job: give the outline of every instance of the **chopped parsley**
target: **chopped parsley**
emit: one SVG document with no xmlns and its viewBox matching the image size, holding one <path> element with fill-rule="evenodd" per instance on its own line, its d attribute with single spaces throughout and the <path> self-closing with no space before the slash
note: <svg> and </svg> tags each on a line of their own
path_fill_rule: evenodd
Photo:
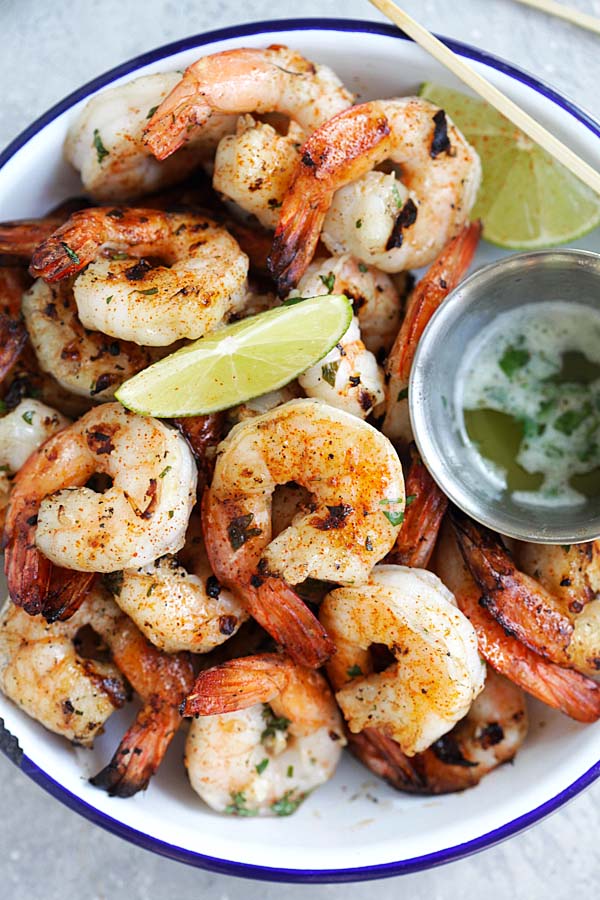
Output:
<svg viewBox="0 0 600 900">
<path fill-rule="evenodd" d="M 319 277 L 322 282 L 327 289 L 329 294 L 333 292 L 335 284 L 335 276 L 333 272 L 329 272 L 326 276 L 320 274 Z"/>
<path fill-rule="evenodd" d="M 403 205 L 403 201 L 397 186 L 394 181 L 391 192 L 395 202 L 398 209 L 401 209 Z"/>
<path fill-rule="evenodd" d="M 590 403 L 586 403 L 584 406 L 574 410 L 569 410 L 560 415 L 553 423 L 554 429 L 568 436 L 572 435 L 579 427 L 592 413 L 592 407 Z"/>
<path fill-rule="evenodd" d="M 150 597 L 157 585 L 155 582 L 152 582 L 149 587 L 146 594 L 147 597 Z"/>
<path fill-rule="evenodd" d="M 171 471 L 172 467 L 171 465 L 167 465 L 162 471 L 159 475 L 159 478 L 162 479 L 166 476 L 169 471 Z"/>
<path fill-rule="evenodd" d="M 359 270 L 361 273 L 365 273 L 368 271 L 368 267 L 363 262 L 359 262 L 358 265 Z"/>
<path fill-rule="evenodd" d="M 362 219 L 357 219 L 355 223 L 356 230 L 362 228 L 362 223 L 363 225 Z"/>
<path fill-rule="evenodd" d="M 363 675 L 363 671 L 362 671 L 361 667 L 355 664 L 347 669 L 347 674 L 349 678 L 355 678 Z"/>
<path fill-rule="evenodd" d="M 407 399 L 408 395 L 408 387 L 406 387 L 399 391 L 399 392 L 397 396 L 397 402 L 399 402 L 405 399 Z"/>
<path fill-rule="evenodd" d="M 149 296 L 154 295 L 159 292 L 158 291 L 158 287 L 153 287 L 155 288 L 151 288 L 143 290 L 138 290 L 135 292 L 145 296 Z"/>
<path fill-rule="evenodd" d="M 291 765 L 290 764 L 287 768 L 287 777 L 291 778 L 294 774 L 294 767 Z"/>
<path fill-rule="evenodd" d="M 109 151 L 105 147 L 103 143 L 98 129 L 94 129 L 93 136 L 93 145 L 96 150 L 97 154 L 97 160 L 100 165 L 103 162 L 104 158 L 109 155 Z"/>
<path fill-rule="evenodd" d="M 22 414 L 22 419 L 29 425 L 31 425 L 34 417 L 35 413 L 34 411 L 29 410 Z"/>
<path fill-rule="evenodd" d="M 334 361 L 321 366 L 322 379 L 327 382 L 330 386 L 334 387 L 338 370 L 340 365 L 340 360 Z"/>
<path fill-rule="evenodd" d="M 146 118 L 148 120 L 152 118 L 152 117 L 156 112 L 158 108 L 158 105 L 151 107 L 148 112 Z"/>
<path fill-rule="evenodd" d="M 412 495 L 407 495 L 405 499 L 405 504 L 407 507 L 411 505 L 417 497 L 417 495 L 415 494 L 410 494 Z"/>
<path fill-rule="evenodd" d="M 394 526 L 400 525 L 404 520 L 404 511 L 394 512 L 384 509 L 383 512 L 390 523 Z M 400 498 L 396 500 L 389 500 L 385 499 L 379 502 L 381 507 L 389 506 L 400 503 L 401 499 Z"/>
<path fill-rule="evenodd" d="M 284 717 L 276 717 L 268 703 L 263 706 L 262 716 L 266 726 L 261 734 L 261 743 L 270 738 L 275 737 L 277 731 L 286 732 L 292 721 Z"/>
<path fill-rule="evenodd" d="M 106 304 L 109 305 L 113 299 L 113 295 L 110 295 L 110 296 L 106 298 Z"/>
<path fill-rule="evenodd" d="M 297 304 L 303 302 L 306 298 L 298 296 L 299 297 L 290 297 L 282 302 L 282 306 L 292 306 Z"/>
</svg>

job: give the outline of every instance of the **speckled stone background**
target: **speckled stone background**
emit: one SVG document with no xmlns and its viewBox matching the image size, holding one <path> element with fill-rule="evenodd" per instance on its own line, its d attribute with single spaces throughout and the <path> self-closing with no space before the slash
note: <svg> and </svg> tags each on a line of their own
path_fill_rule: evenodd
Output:
<svg viewBox="0 0 600 900">
<path fill-rule="evenodd" d="M 366 900 L 376 893 L 379 900 L 406 897 L 415 900 L 499 900 L 521 898 L 531 900 L 585 900 L 597 895 L 600 872 L 600 783 L 544 823 L 497 848 L 431 872 L 367 884 L 310 887 L 263 884 L 205 873 L 144 852 L 90 825 L 49 797 L 1 756 L 0 761 L 0 899 L 5 900 L 148 900 L 206 900 L 265 900 L 307 898 Z M 188 35 L 245 21 L 294 16 L 344 16 L 379 20 L 380 15 L 364 0 L 306 0 L 300 5 L 284 0 L 276 6 L 266 0 L 133 0 L 77 0 L 67 3 L 38 0 L 0 0 L 0 145 L 4 145 L 40 113 L 82 83 L 134 55 Z M 432 30 L 479 45 L 523 67 L 550 82 L 600 119 L 600 38 L 522 7 L 510 0 L 404 0 L 404 7 Z M 599 15 L 600 0 L 564 0 Z"/>
</svg>

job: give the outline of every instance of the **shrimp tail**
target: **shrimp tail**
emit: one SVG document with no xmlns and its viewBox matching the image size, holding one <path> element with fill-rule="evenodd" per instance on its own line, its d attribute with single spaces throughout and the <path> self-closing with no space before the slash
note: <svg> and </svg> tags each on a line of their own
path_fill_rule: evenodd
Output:
<svg viewBox="0 0 600 900">
<path fill-rule="evenodd" d="M 46 621 L 51 624 L 57 621 L 64 621 L 70 618 L 79 608 L 92 589 L 96 577 L 95 573 L 78 572 L 69 570 L 53 565 L 47 595 L 42 608 L 42 613 Z"/>
<path fill-rule="evenodd" d="M 557 608 L 551 596 L 540 584 L 517 569 L 508 551 L 494 532 L 475 523 L 455 507 L 449 515 L 463 557 L 473 577 L 484 593 L 480 603 L 490 612 L 503 628 L 535 652 L 547 657 L 557 664 L 569 666 L 571 662 L 566 652 L 573 633 L 573 625 Z"/>
<path fill-rule="evenodd" d="M 174 419 L 173 422 L 187 440 L 195 457 L 198 473 L 197 492 L 200 497 L 205 487 L 209 485 L 213 474 L 215 457 L 213 451 L 222 439 L 225 422 L 225 413 L 214 413 L 209 415 Z"/>
<path fill-rule="evenodd" d="M 203 125 L 211 115 L 210 106 L 202 100 L 199 83 L 193 65 L 187 68 L 181 80 L 155 111 L 143 133 L 143 141 L 157 160 L 163 161 L 183 146 L 190 139 L 190 132 L 194 127 Z"/>
<path fill-rule="evenodd" d="M 5 535 L 5 573 L 11 600 L 31 615 L 41 614 L 46 602 L 53 568 L 52 563 L 35 547 L 35 523 L 37 519 L 38 503 L 29 503 L 23 514 L 18 516 L 14 529 L 7 528 Z"/>
<path fill-rule="evenodd" d="M 191 692 L 181 705 L 180 712 L 183 717 L 196 716 L 215 715 L 237 711 L 259 703 L 267 703 L 275 697 L 284 689 L 286 681 L 286 672 L 279 654 L 266 653 L 250 657 L 231 660 L 200 673 Z"/>
<path fill-rule="evenodd" d="M 397 790 L 413 793 L 427 793 L 426 784 L 416 765 L 419 755 L 411 759 L 403 753 L 398 743 L 377 729 L 367 728 L 355 734 L 346 729 L 346 736 L 350 751 L 377 776 L 382 778 Z"/>
<path fill-rule="evenodd" d="M 24 322 L 19 318 L 15 319 L 7 315 L 0 315 L 0 380 L 1 382 L 19 357 L 27 341 L 27 331 Z"/>
<path fill-rule="evenodd" d="M 407 504 L 403 522 L 394 546 L 387 556 L 385 561 L 390 564 L 426 568 L 434 549 L 441 523 L 448 505 L 448 500 L 431 476 L 413 445 L 411 449 L 412 459 L 406 482 L 406 492 Z"/>
<path fill-rule="evenodd" d="M 111 796 L 126 798 L 146 789 L 151 778 L 157 770 L 180 723 L 178 711 L 174 707 L 165 708 L 164 703 L 157 697 L 152 697 L 141 710 L 132 726 L 126 733 L 111 760 L 98 774 L 90 778 L 90 783 L 104 790 Z"/>
<path fill-rule="evenodd" d="M 99 246 L 102 242 L 102 237 L 99 233 L 98 221 L 92 210 L 82 210 L 71 215 L 67 221 L 37 246 L 32 255 L 29 271 L 33 278 L 41 277 L 48 282 L 54 282 L 78 273 L 88 264 L 94 260 Z"/>
<path fill-rule="evenodd" d="M 286 296 L 297 283 L 313 258 L 324 220 L 339 182 L 350 172 L 352 181 L 365 173 L 371 166 L 369 153 L 389 138 L 391 128 L 387 118 L 376 104 L 362 104 L 338 113 L 311 134 L 300 150 L 300 157 L 284 200 L 268 263 L 272 275 L 277 283 L 279 296 Z M 340 129 L 342 119 L 345 127 Z"/>
</svg>

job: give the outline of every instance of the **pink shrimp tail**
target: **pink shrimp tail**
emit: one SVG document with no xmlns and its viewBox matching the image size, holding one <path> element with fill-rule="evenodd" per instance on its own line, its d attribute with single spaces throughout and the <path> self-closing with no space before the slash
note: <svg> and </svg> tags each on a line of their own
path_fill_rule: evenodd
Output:
<svg viewBox="0 0 600 900">
<path fill-rule="evenodd" d="M 279 694 L 285 687 L 287 680 L 285 658 L 278 654 L 267 653 L 249 657 L 231 660 L 200 673 L 191 692 L 185 700 L 180 709 L 181 715 L 185 717 L 198 715 L 202 716 L 228 713 L 247 708 L 258 703 L 267 703 Z"/>
</svg>

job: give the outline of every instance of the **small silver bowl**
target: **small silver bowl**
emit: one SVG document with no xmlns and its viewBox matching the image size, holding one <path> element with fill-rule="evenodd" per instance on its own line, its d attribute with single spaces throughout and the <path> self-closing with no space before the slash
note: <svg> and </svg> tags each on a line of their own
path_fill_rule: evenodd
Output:
<svg viewBox="0 0 600 900">
<path fill-rule="evenodd" d="M 462 410 L 457 407 L 456 380 L 466 347 L 499 314 L 527 303 L 559 300 L 577 302 L 600 310 L 600 254 L 576 250 L 559 250 L 513 255 L 486 266 L 467 278 L 447 299 L 433 317 L 420 340 L 411 371 L 409 390 L 410 414 L 414 436 L 421 455 L 432 476 L 449 499 L 474 519 L 506 536 L 530 542 L 561 544 L 585 542 L 600 537 L 600 499 L 595 497 L 580 505 L 554 507 L 519 504 L 482 475 L 481 467 L 473 465 L 473 450 L 459 425 L 462 421 Z"/>
</svg>

